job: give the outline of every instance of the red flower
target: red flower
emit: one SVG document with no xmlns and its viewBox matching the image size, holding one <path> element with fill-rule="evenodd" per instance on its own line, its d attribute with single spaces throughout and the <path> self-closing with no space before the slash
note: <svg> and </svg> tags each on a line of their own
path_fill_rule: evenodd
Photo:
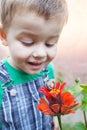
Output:
<svg viewBox="0 0 87 130">
<path fill-rule="evenodd" d="M 69 92 L 65 92 L 63 91 L 65 87 L 66 83 L 63 83 L 62 85 L 58 82 L 54 88 L 50 90 L 50 91 L 45 88 L 47 87 L 42 87 L 40 90 L 41 93 L 42 91 L 45 95 L 48 101 L 48 103 L 45 99 L 41 98 L 40 100 L 40 104 L 38 104 L 38 109 L 42 112 L 43 112 L 47 115 L 56 115 L 60 114 L 58 115 L 63 115 L 71 113 L 72 113 L 76 112 L 72 109 L 77 105 L 79 104 L 75 101 L 75 100 L 74 96 Z"/>
</svg>

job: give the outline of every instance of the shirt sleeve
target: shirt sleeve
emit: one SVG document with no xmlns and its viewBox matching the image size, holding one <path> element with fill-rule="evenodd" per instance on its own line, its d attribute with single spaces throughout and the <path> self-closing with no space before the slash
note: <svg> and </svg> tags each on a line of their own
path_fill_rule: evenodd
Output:
<svg viewBox="0 0 87 130">
<path fill-rule="evenodd" d="M 51 62 L 48 66 L 48 75 L 49 79 L 54 79 L 55 77 L 54 64 L 52 63 Z"/>
</svg>

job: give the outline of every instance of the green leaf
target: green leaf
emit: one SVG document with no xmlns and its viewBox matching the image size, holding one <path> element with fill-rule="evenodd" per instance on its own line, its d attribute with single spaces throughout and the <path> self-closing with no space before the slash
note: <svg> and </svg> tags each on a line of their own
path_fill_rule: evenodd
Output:
<svg viewBox="0 0 87 130">
<path fill-rule="evenodd" d="M 87 104 L 82 104 L 80 108 L 81 110 L 86 111 L 87 111 Z"/>
<path fill-rule="evenodd" d="M 80 87 L 85 88 L 86 87 L 87 89 L 87 85 L 85 84 L 80 84 Z"/>
<path fill-rule="evenodd" d="M 81 122 L 77 122 L 75 125 L 75 130 L 87 130 L 86 126 Z"/>
<path fill-rule="evenodd" d="M 82 102 L 81 105 L 81 110 L 86 111 L 87 111 L 87 94 L 84 93 L 82 98 L 81 101 Z"/>
<path fill-rule="evenodd" d="M 87 104 L 87 94 L 85 94 L 82 100 L 83 105 L 84 103 Z"/>
<path fill-rule="evenodd" d="M 87 85 L 83 84 L 80 84 L 80 86 L 83 90 L 83 92 L 87 94 Z"/>
</svg>

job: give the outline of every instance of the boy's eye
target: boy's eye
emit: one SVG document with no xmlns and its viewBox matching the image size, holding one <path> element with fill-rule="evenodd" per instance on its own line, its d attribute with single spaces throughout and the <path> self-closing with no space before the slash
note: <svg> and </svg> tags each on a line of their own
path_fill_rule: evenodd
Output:
<svg viewBox="0 0 87 130">
<path fill-rule="evenodd" d="M 55 46 L 56 43 L 46 43 L 47 48 L 48 47 L 52 47 Z"/>
<path fill-rule="evenodd" d="M 31 46 L 35 43 L 31 42 L 28 42 L 22 41 L 22 44 L 25 46 Z"/>
</svg>

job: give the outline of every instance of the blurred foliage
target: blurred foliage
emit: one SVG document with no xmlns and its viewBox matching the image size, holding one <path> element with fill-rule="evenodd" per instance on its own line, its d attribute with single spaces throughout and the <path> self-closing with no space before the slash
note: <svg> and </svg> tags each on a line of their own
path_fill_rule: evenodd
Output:
<svg viewBox="0 0 87 130">
<path fill-rule="evenodd" d="M 78 122 L 74 125 L 71 124 L 73 123 L 63 123 L 63 130 L 87 130 L 87 129 L 84 124 L 85 123 L 79 122 Z"/>
<path fill-rule="evenodd" d="M 71 123 L 63 123 L 63 130 L 75 130 L 75 127 L 71 125 L 73 124 Z"/>
<path fill-rule="evenodd" d="M 58 81 L 62 83 L 64 82 L 63 77 L 63 73 L 59 71 L 57 74 L 56 81 L 57 83 Z"/>
<path fill-rule="evenodd" d="M 83 114 L 84 120 L 83 122 L 76 122 L 74 126 L 73 127 L 72 123 L 63 123 L 63 130 L 87 130 L 87 119 L 86 114 L 87 116 L 86 112 L 87 114 L 87 84 L 81 84 L 80 82 L 80 78 L 75 79 L 75 82 L 70 86 L 66 86 L 64 91 L 68 91 L 69 92 L 73 95 L 74 95 L 75 98 L 81 97 L 80 98 L 78 102 L 79 102 L 78 108 L 77 106 L 76 109 L 80 109 L 81 110 Z M 56 80 L 58 83 L 58 81 L 62 83 L 64 82 L 63 77 L 63 76 L 62 72 L 58 72 L 58 75 Z"/>
</svg>

